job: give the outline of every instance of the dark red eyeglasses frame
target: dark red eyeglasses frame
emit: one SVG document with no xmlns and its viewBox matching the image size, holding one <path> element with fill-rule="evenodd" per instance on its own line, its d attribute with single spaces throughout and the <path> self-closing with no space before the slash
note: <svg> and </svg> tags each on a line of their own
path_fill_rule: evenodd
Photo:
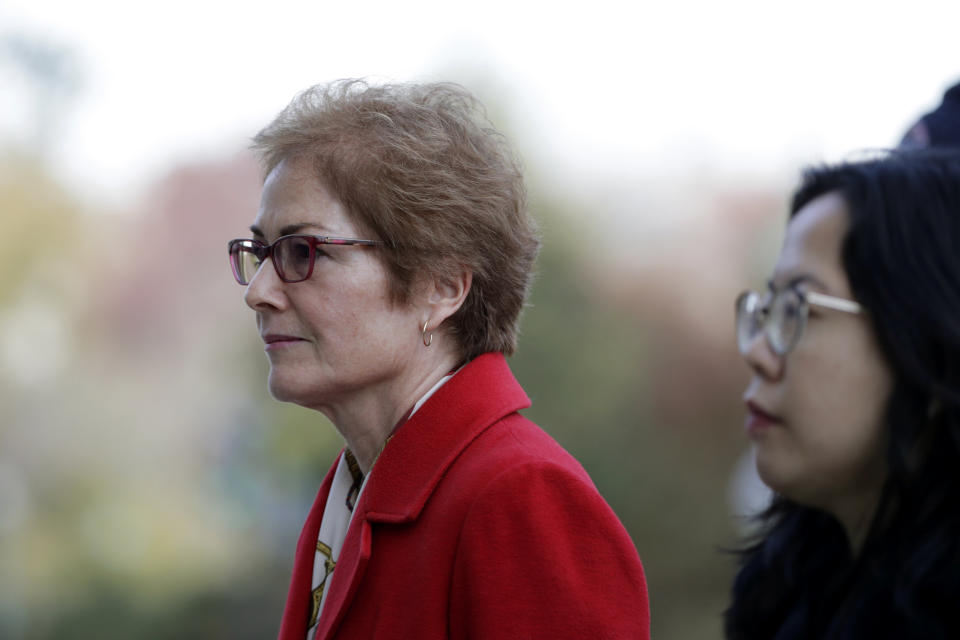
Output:
<svg viewBox="0 0 960 640">
<path fill-rule="evenodd" d="M 308 242 L 310 253 L 307 274 L 301 278 L 287 278 L 276 260 L 271 261 L 278 276 L 284 283 L 296 283 L 309 279 L 313 273 L 315 262 L 317 246 L 322 245 L 353 246 L 382 246 L 382 241 L 299 234 L 293 234 L 279 237 L 272 243 L 268 245 L 260 241 L 252 239 L 233 239 L 228 244 L 228 256 L 233 274 L 238 283 L 245 286 L 250 282 L 245 282 L 240 273 L 239 255 L 244 252 L 252 254 L 262 263 L 273 256 L 276 247 L 279 243 L 293 239 L 302 239 Z"/>
</svg>

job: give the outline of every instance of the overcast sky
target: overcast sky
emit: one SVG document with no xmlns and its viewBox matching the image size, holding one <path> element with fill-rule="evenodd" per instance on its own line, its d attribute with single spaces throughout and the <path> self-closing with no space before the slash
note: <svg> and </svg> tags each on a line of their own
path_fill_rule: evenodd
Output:
<svg viewBox="0 0 960 640">
<path fill-rule="evenodd" d="M 532 164 L 558 174 L 622 174 L 637 170 L 669 173 L 699 166 L 758 173 L 788 163 L 839 157 L 853 149 L 892 145 L 914 117 L 937 104 L 944 88 L 960 78 L 960 49 L 956 37 L 960 2 L 808 2 L 685 1 L 557 3 L 496 0 L 484 3 L 419 0 L 404 2 L 183 1 L 144 3 L 110 1 L 0 0 L 0 36 L 24 37 L 65 49 L 79 83 L 71 98 L 57 99 L 62 124 L 48 135 L 49 156 L 71 181 L 105 198 L 133 191 L 161 175 L 171 164 L 233 154 L 298 91 L 316 82 L 353 75 L 399 80 L 454 79 L 504 100 L 510 126 Z M 17 68 L 8 61 L 0 67 L 0 133 L 18 136 L 37 107 Z"/>
</svg>

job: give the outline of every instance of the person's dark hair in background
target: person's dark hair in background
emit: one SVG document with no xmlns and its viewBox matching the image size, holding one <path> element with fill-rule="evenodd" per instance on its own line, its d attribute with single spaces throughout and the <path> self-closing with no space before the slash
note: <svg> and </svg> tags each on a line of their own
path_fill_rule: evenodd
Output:
<svg viewBox="0 0 960 640">
<path fill-rule="evenodd" d="M 897 151 L 878 159 L 808 169 L 793 198 L 790 222 L 810 203 L 829 194 L 839 195 L 849 224 L 840 241 L 840 260 L 853 298 L 861 309 L 892 378 L 891 392 L 882 402 L 879 456 L 883 469 L 878 501 L 858 546 L 836 515 L 780 489 L 771 507 L 760 518 L 764 526 L 759 537 L 742 552 L 742 566 L 734 584 L 732 604 L 725 614 L 726 635 L 730 639 L 885 638 L 960 638 L 960 435 L 960 154 L 946 150 Z M 831 318 L 824 313 L 809 330 L 811 342 L 794 353 L 781 355 L 780 366 L 807 364 Z M 783 382 L 767 379 L 745 352 L 745 356 L 768 390 Z M 822 384 L 846 384 L 840 370 Z M 798 426 L 786 415 L 786 433 Z M 769 349 L 751 338 L 751 349 Z M 768 440 L 761 447 L 776 447 L 776 441 Z M 795 384 L 799 366 L 792 371 Z"/>
<path fill-rule="evenodd" d="M 909 149 L 933 147 L 943 147 L 960 148 L 960 82 L 948 89 L 945 93 L 941 103 L 937 108 L 921 117 L 904 135 L 899 145 L 901 149 Z"/>
</svg>

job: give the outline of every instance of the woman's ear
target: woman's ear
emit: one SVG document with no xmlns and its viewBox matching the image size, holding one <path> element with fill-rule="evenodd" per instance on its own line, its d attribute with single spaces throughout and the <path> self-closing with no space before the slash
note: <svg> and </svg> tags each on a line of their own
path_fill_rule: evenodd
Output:
<svg viewBox="0 0 960 640">
<path fill-rule="evenodd" d="M 427 330 L 433 330 L 442 324 L 446 319 L 454 314 L 463 304 L 470 290 L 472 283 L 472 271 L 462 266 L 452 276 L 448 275 L 443 278 L 434 278 L 428 286 L 427 297 L 428 309 Z"/>
</svg>

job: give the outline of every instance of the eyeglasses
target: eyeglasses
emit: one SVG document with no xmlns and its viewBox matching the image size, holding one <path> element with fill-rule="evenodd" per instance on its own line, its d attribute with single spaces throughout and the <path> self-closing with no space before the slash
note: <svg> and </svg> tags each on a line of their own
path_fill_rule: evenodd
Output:
<svg viewBox="0 0 960 640">
<path fill-rule="evenodd" d="M 738 347 L 741 354 L 746 355 L 758 334 L 762 331 L 773 351 L 780 356 L 784 356 L 795 347 L 803 334 L 811 305 L 848 313 L 857 314 L 861 312 L 861 307 L 857 302 L 809 291 L 802 291 L 794 287 L 788 287 L 771 294 L 768 300 L 764 300 L 760 293 L 753 291 L 746 291 L 740 294 L 736 301 L 736 327 Z"/>
<path fill-rule="evenodd" d="M 233 239 L 228 244 L 229 258 L 234 277 L 240 285 L 247 285 L 267 258 L 271 258 L 275 271 L 282 281 L 288 283 L 295 283 L 303 281 L 311 277 L 317 256 L 327 254 L 317 246 L 380 246 L 382 241 L 339 238 L 331 237 L 296 234 L 281 237 L 268 245 L 256 240 L 248 239 Z"/>
</svg>

